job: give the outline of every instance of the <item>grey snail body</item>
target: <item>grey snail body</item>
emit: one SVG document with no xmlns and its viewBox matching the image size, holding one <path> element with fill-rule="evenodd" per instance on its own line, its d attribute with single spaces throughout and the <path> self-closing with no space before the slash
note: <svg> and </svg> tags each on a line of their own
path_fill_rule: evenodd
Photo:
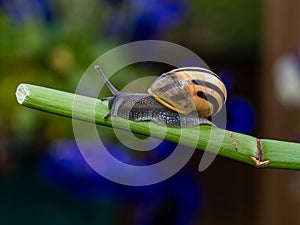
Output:
<svg viewBox="0 0 300 225">
<path fill-rule="evenodd" d="M 120 117 L 134 121 L 152 121 L 163 126 L 174 127 L 191 127 L 201 125 L 215 126 L 211 121 L 206 118 L 219 111 L 226 99 L 226 91 L 225 86 L 222 86 L 215 91 L 213 89 L 209 90 L 202 87 L 199 91 L 200 82 L 199 77 L 197 79 L 197 83 L 193 78 L 189 83 L 187 78 L 183 79 L 180 73 L 181 71 L 177 69 L 164 74 L 154 81 L 148 91 L 151 94 L 145 93 L 120 92 L 110 83 L 101 70 L 98 65 L 95 68 L 101 76 L 114 96 L 101 99 L 103 100 L 107 100 L 110 111 L 105 117 L 107 120 L 109 116 Z M 201 111 L 193 104 L 195 104 L 193 99 L 188 96 L 190 95 L 188 85 L 197 87 L 192 89 L 196 92 L 197 105 L 202 104 Z M 176 104 L 183 105 L 182 109 L 177 110 Z M 182 68 L 188 71 L 190 69 L 195 70 L 194 66 L 186 68 Z M 168 91 L 174 93 L 174 95 L 168 98 Z M 217 84 L 223 84 L 217 76 Z M 171 103 L 177 98 L 179 100 L 175 104 Z M 207 90 L 209 97 L 202 93 Z M 161 98 L 157 97 L 155 93 L 160 93 Z M 162 82 L 159 80 L 161 77 L 166 79 Z M 213 104 L 207 102 L 213 98 Z M 167 79 L 172 78 L 172 83 Z M 177 79 L 178 74 L 180 79 Z M 203 83 L 208 82 L 204 80 Z M 218 97 L 211 97 L 214 95 Z"/>
</svg>

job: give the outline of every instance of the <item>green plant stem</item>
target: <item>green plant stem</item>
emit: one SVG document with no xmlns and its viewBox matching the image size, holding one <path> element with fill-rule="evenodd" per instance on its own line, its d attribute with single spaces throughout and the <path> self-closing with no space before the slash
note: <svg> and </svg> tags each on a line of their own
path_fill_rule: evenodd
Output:
<svg viewBox="0 0 300 225">
<path fill-rule="evenodd" d="M 290 169 L 300 170 L 300 144 L 295 143 L 264 139 L 258 139 L 254 137 L 213 127 L 205 126 L 186 128 L 166 128 L 167 132 L 159 125 L 149 122 L 135 122 L 116 117 L 113 117 L 113 127 L 126 130 L 130 129 L 133 132 L 145 135 L 149 135 L 174 142 L 180 141 L 181 144 L 191 147 L 196 147 L 196 149 L 214 152 L 221 156 L 259 167 Z M 20 84 L 17 89 L 16 94 L 18 103 L 24 106 L 59 115 L 111 127 L 112 123 L 111 118 L 105 121 L 104 117 L 109 111 L 106 103 L 98 99 L 65 92 L 39 86 L 27 84 Z M 185 131 L 189 134 L 180 139 L 182 131 Z M 151 131 L 149 127 L 151 123 Z"/>
</svg>

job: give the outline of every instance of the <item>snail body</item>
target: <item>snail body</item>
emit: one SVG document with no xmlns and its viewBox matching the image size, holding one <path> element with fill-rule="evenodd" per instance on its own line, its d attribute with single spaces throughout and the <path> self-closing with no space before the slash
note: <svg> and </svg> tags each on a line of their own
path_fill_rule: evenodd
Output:
<svg viewBox="0 0 300 225">
<path fill-rule="evenodd" d="M 148 90 L 149 93 L 142 93 L 120 92 L 109 82 L 98 66 L 95 66 L 95 68 L 104 80 L 106 84 L 114 96 L 101 99 L 107 100 L 110 111 L 105 117 L 106 120 L 109 116 L 116 116 L 135 121 L 152 121 L 161 125 L 172 127 L 191 127 L 201 125 L 206 125 L 215 126 L 208 118 L 218 112 L 226 100 L 226 89 L 220 78 L 212 72 L 203 68 L 191 67 L 179 68 L 163 74 L 154 81 Z"/>
</svg>

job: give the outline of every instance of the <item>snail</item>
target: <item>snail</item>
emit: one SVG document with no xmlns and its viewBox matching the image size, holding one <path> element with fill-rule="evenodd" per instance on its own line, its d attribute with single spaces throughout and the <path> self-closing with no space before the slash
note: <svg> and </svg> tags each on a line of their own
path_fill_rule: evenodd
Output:
<svg viewBox="0 0 300 225">
<path fill-rule="evenodd" d="M 185 67 L 172 70 L 159 76 L 151 85 L 147 93 L 142 93 L 120 92 L 111 84 L 97 64 L 95 68 L 102 78 L 114 96 L 100 99 L 103 101 L 107 99 L 108 103 L 109 112 L 105 117 L 106 120 L 111 116 L 116 116 L 135 121 L 152 121 L 158 124 L 170 127 L 190 127 L 202 125 L 216 126 L 208 119 L 213 115 L 220 111 L 226 100 L 227 94 L 225 86 L 218 75 L 207 69 L 199 67 Z"/>
</svg>

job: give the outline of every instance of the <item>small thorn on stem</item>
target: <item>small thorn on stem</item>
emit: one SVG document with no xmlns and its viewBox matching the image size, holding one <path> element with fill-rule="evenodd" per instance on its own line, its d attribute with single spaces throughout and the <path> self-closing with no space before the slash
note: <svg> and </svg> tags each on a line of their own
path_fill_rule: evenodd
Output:
<svg viewBox="0 0 300 225">
<path fill-rule="evenodd" d="M 230 142 L 232 142 L 234 142 L 234 144 L 235 151 L 237 152 L 238 150 L 238 142 L 236 141 L 235 143 L 234 141 L 233 134 L 233 133 L 231 130 L 229 134 Z"/>
<path fill-rule="evenodd" d="M 238 142 L 236 142 L 235 145 L 235 150 L 238 151 Z"/>
<path fill-rule="evenodd" d="M 249 157 L 255 165 L 257 167 L 262 167 L 267 166 L 270 162 L 270 160 L 259 161 L 258 159 L 252 156 Z"/>
<path fill-rule="evenodd" d="M 229 136 L 230 138 L 230 142 L 233 142 L 233 132 L 230 132 Z"/>
</svg>

